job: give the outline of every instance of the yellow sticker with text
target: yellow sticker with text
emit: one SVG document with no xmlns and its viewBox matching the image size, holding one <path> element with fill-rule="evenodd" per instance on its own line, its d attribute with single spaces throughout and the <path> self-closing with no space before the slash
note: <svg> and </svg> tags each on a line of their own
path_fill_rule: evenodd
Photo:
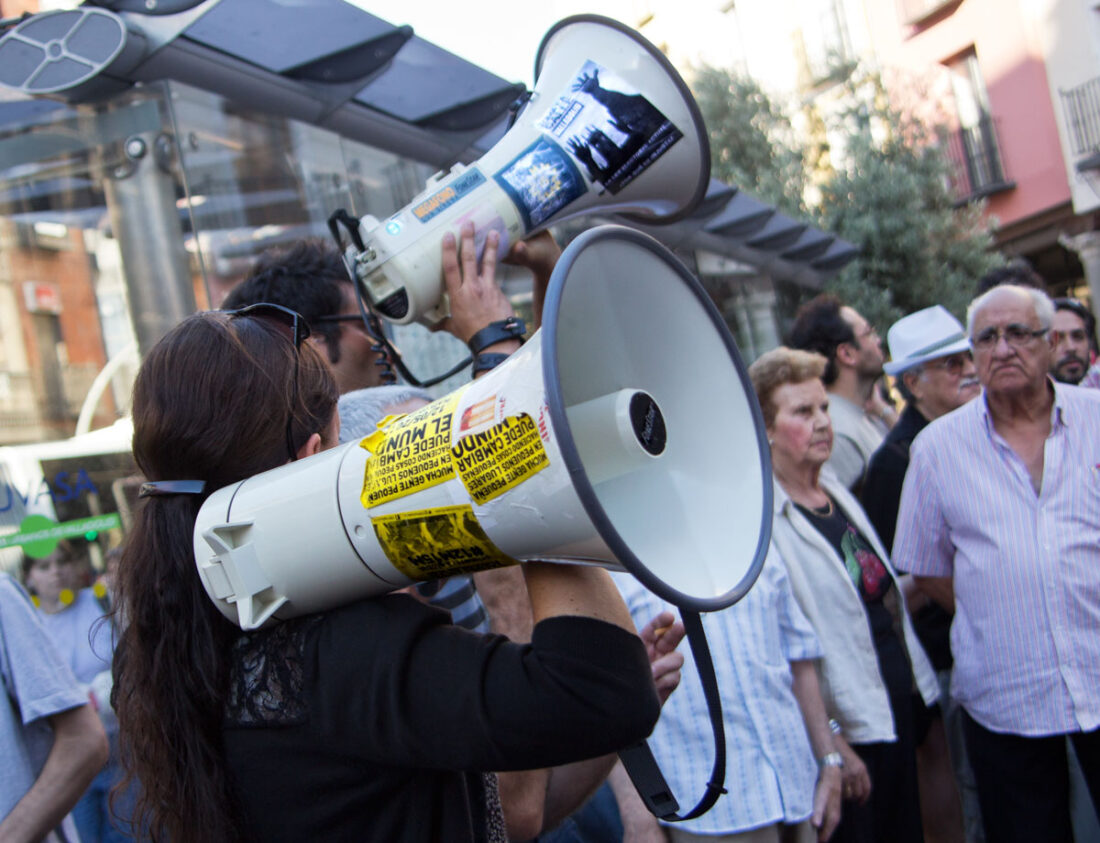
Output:
<svg viewBox="0 0 1100 843">
<path fill-rule="evenodd" d="M 530 415 L 524 413 L 517 416 L 510 416 L 485 431 L 465 436 L 456 443 L 451 452 L 454 466 L 472 499 L 481 505 L 512 489 L 549 465 L 549 461 L 536 425 Z"/>
<path fill-rule="evenodd" d="M 371 454 L 366 463 L 361 502 L 368 509 L 444 482 L 455 476 L 450 453 L 453 414 L 462 390 L 458 390 L 442 399 L 398 418 L 362 440 L 359 445 Z"/>
<path fill-rule="evenodd" d="M 516 560 L 504 554 L 491 541 L 478 522 L 469 503 L 373 517 L 371 521 L 380 545 L 393 566 L 412 580 L 434 579 L 516 564 Z"/>
</svg>

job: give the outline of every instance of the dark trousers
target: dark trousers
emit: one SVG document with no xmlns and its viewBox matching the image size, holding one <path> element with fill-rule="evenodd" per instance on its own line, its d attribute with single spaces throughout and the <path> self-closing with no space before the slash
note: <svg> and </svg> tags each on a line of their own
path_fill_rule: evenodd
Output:
<svg viewBox="0 0 1100 843">
<path fill-rule="evenodd" d="M 979 724 L 964 711 L 964 732 L 968 753 L 975 777 L 986 836 L 989 843 L 1032 843 L 1039 840 L 1051 843 L 1073 843 L 1069 806 L 1069 786 L 1065 736 L 1029 737 L 992 732 Z M 1100 804 L 1100 729 L 1085 733 L 1075 733 L 1070 735 L 1094 805 Z"/>
<path fill-rule="evenodd" d="M 902 698 L 891 698 L 897 741 L 888 743 L 853 744 L 852 748 L 868 768 L 872 786 L 870 800 L 862 805 L 850 800 L 844 801 L 840 823 L 831 841 L 835 843 L 922 843 L 923 839 L 915 754 L 913 699 L 908 695 Z"/>
</svg>

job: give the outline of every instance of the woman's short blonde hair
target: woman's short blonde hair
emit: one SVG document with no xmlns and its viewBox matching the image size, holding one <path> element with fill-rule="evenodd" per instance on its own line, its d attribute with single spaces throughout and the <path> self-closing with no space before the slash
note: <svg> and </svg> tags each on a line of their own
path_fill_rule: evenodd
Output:
<svg viewBox="0 0 1100 843">
<path fill-rule="evenodd" d="M 749 374 L 763 413 L 765 425 L 771 428 L 777 411 L 772 400 L 775 391 L 780 387 L 787 384 L 797 384 L 816 378 L 821 379 L 828 362 L 825 357 L 817 353 L 780 346 L 764 354 L 749 367 Z"/>
</svg>

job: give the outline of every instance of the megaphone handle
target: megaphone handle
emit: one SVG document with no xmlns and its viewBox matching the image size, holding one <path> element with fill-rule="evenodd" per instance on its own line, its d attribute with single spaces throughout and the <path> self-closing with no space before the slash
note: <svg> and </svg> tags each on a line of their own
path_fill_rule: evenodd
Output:
<svg viewBox="0 0 1100 843">
<path fill-rule="evenodd" d="M 620 752 L 619 756 L 628 775 L 650 812 L 666 822 L 679 822 L 695 818 L 707 812 L 721 795 L 727 792 L 723 786 L 726 767 L 725 739 L 721 703 L 711 655 L 699 613 L 681 609 L 681 615 L 702 685 L 715 740 L 714 766 L 704 794 L 697 805 L 684 815 L 677 814 L 679 804 L 664 778 L 647 742 L 643 741 Z"/>
<path fill-rule="evenodd" d="M 356 299 L 364 325 L 376 344 L 371 350 L 384 353 L 382 363 L 384 369 L 382 378 L 385 383 L 396 382 L 395 367 L 409 385 L 423 388 L 430 387 L 460 372 L 472 362 L 473 357 L 467 357 L 448 371 L 428 380 L 420 380 L 408 370 L 400 354 L 385 334 L 378 317 L 366 301 L 362 287 L 349 266 L 349 278 L 356 293 Z M 339 250 L 343 253 L 345 244 L 340 232 L 341 225 L 345 228 L 356 249 L 362 253 L 366 248 L 359 231 L 359 221 L 343 209 L 339 209 L 329 217 L 328 224 L 332 236 Z"/>
<path fill-rule="evenodd" d="M 471 362 L 473 356 L 467 357 L 446 372 L 433 378 L 423 381 L 414 376 L 404 363 L 400 353 L 392 344 L 384 332 L 379 319 L 366 301 L 360 284 L 352 280 L 360 313 L 368 332 L 378 345 L 372 346 L 372 350 L 385 352 L 382 358 L 384 362 L 383 380 L 390 384 L 396 381 L 392 368 L 396 368 L 408 384 L 416 387 L 425 388 L 435 385 L 465 369 Z"/>
</svg>

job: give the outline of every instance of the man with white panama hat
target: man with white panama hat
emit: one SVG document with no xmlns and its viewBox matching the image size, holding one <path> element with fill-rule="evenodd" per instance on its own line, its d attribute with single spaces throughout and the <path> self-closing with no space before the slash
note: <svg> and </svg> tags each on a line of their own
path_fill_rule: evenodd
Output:
<svg viewBox="0 0 1100 843">
<path fill-rule="evenodd" d="M 908 463 L 909 447 L 916 436 L 929 422 L 959 407 L 978 395 L 980 386 L 970 352 L 970 344 L 963 327 L 955 317 L 942 306 L 936 305 L 908 315 L 897 321 L 888 331 L 887 342 L 892 360 L 884 365 L 884 372 L 895 377 L 898 390 L 906 400 L 906 407 L 899 420 L 871 459 L 860 499 L 886 547 L 892 545 L 902 484 Z"/>
<path fill-rule="evenodd" d="M 871 457 L 860 500 L 886 547 L 893 545 L 902 486 L 909 463 L 909 449 L 915 437 L 933 420 L 965 404 L 980 393 L 980 385 L 970 351 L 970 342 L 961 323 L 942 306 L 936 305 L 905 316 L 892 325 L 886 337 L 892 360 L 883 366 L 885 372 L 896 378 L 896 385 L 907 402 L 902 415 L 881 446 Z M 948 640 L 952 616 L 931 602 L 913 612 L 914 627 L 942 681 L 941 708 L 944 718 L 927 722 L 928 732 L 918 749 L 918 772 L 921 788 L 922 816 L 927 830 L 941 829 L 947 837 L 955 836 L 965 823 L 967 840 L 983 840 L 971 773 L 966 763 L 958 714 L 946 691 L 952 660 Z M 945 741 L 949 741 L 956 774 L 953 778 Z M 962 809 L 953 786 L 956 777 L 961 785 Z"/>
</svg>

